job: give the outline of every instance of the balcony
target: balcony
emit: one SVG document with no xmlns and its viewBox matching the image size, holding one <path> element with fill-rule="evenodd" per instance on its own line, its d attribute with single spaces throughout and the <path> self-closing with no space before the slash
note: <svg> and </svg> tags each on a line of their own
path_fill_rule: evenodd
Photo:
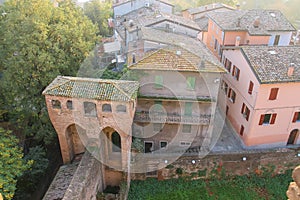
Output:
<svg viewBox="0 0 300 200">
<path fill-rule="evenodd" d="M 137 122 L 143 122 L 160 123 L 164 123 L 183 124 L 202 125 L 208 125 L 210 122 L 211 115 L 181 115 L 177 113 L 152 112 L 150 114 L 148 111 L 137 111 L 135 112 L 134 121 Z"/>
</svg>

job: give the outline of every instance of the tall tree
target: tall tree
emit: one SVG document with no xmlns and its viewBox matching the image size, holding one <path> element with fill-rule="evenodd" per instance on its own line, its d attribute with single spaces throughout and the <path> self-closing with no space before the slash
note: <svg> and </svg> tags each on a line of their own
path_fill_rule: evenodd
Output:
<svg viewBox="0 0 300 200">
<path fill-rule="evenodd" d="M 4 96 L 5 100 L 5 108 L 8 112 L 11 122 L 23 131 L 27 136 L 34 136 L 39 139 L 43 139 L 46 141 L 52 137 L 54 132 L 48 118 L 44 99 L 41 93 L 48 84 L 58 75 L 68 75 L 75 76 L 81 63 L 95 44 L 97 29 L 92 23 L 74 3 L 70 0 L 61 1 L 58 6 L 54 6 L 50 0 L 7 0 L 1 9 L 7 13 L 0 20 L 1 29 L 3 34 L 0 35 L 0 64 L 3 75 L 0 81 L 0 89 Z"/>
<path fill-rule="evenodd" d="M 22 175 L 22 173 L 28 169 L 32 163 L 31 159 L 26 162 L 22 159 L 23 155 L 22 150 L 18 145 L 18 139 L 12 135 L 10 131 L 7 131 L 0 127 L 0 193 L 3 194 L 4 198 L 9 200 L 13 198 L 16 188 L 17 178 Z"/>
<path fill-rule="evenodd" d="M 106 1 L 104 2 L 100 0 L 93 0 L 86 2 L 84 5 L 84 11 L 85 15 L 89 17 L 92 21 L 92 22 L 98 26 L 98 31 L 99 29 L 98 35 L 104 36 L 108 36 L 112 34 L 112 30 L 108 25 L 108 19 L 112 17 L 112 8 L 111 10 L 112 5 L 111 1 Z"/>
</svg>

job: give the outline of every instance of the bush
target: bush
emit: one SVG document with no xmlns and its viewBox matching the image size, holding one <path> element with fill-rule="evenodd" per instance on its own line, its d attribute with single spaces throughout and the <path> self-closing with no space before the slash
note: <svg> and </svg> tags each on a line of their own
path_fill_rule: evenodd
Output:
<svg viewBox="0 0 300 200">
<path fill-rule="evenodd" d="M 176 170 L 176 174 L 181 175 L 183 174 L 183 169 L 181 168 L 177 168 Z"/>
</svg>

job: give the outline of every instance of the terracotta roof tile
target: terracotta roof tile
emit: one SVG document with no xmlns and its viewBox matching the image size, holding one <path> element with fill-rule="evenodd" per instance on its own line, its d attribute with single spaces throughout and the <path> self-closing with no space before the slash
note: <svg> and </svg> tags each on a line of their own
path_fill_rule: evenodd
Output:
<svg viewBox="0 0 300 200">
<path fill-rule="evenodd" d="M 269 83 L 292 82 L 300 82 L 300 46 L 246 46 L 242 47 L 242 51 L 252 68 L 258 79 L 262 83 Z M 288 76 L 289 67 L 293 65 L 293 71 L 292 75 Z"/>
<path fill-rule="evenodd" d="M 191 14 L 195 14 L 207 12 L 220 9 L 221 8 L 227 8 L 228 10 L 232 10 L 236 9 L 225 4 L 219 3 L 214 3 L 210 4 L 194 8 L 190 8 L 186 10 Z"/>
<path fill-rule="evenodd" d="M 129 101 L 135 99 L 137 95 L 137 91 L 139 86 L 138 82 L 133 81 L 113 80 L 96 79 L 73 77 L 59 76 L 43 91 L 43 95 L 63 96 L 65 97 L 80 98 L 101 100 L 120 101 Z"/>
</svg>

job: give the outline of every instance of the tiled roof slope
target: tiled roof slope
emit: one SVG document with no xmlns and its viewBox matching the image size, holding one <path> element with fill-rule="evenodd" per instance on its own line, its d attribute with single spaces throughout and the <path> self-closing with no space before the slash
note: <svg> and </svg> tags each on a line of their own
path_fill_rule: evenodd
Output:
<svg viewBox="0 0 300 200">
<path fill-rule="evenodd" d="M 61 96 L 65 97 L 80 98 L 93 99 L 97 100 L 120 101 L 130 101 L 136 98 L 139 85 L 139 83 L 135 81 L 113 80 L 84 78 L 76 77 L 59 76 L 43 91 L 43 95 Z"/>
<path fill-rule="evenodd" d="M 175 46 L 179 47 L 186 50 L 191 53 L 197 56 L 198 60 L 193 62 L 195 65 L 199 65 L 199 64 L 202 60 L 205 61 L 205 69 L 202 70 L 204 70 L 214 72 L 220 72 L 224 70 L 223 66 L 216 57 L 212 55 L 210 51 L 207 48 L 202 42 L 198 40 L 184 35 L 176 34 L 155 29 L 146 27 L 145 27 L 141 29 L 142 33 L 142 39 L 159 43 Z"/>
<path fill-rule="evenodd" d="M 253 71 L 256 75 L 260 83 L 269 83 L 292 82 L 300 82 L 300 46 L 256 46 L 246 46 L 242 48 L 242 52 L 250 64 Z M 292 75 L 288 76 L 289 67 L 291 66 L 291 62 L 294 69 Z"/>
<path fill-rule="evenodd" d="M 125 1 L 121 1 L 118 3 L 114 3 L 113 6 L 114 7 L 124 4 L 130 2 L 130 0 L 123 0 Z M 156 0 L 160 2 L 174 7 L 174 4 L 173 4 L 167 0 Z"/>
<path fill-rule="evenodd" d="M 234 8 L 229 6 L 225 4 L 219 3 L 212 3 L 214 4 L 209 4 L 207 5 L 194 8 L 190 8 L 186 10 L 191 14 L 195 14 L 199 13 L 206 12 L 219 9 L 222 8 L 226 8 L 232 10 L 234 10 Z"/>
<path fill-rule="evenodd" d="M 155 70 L 172 71 L 198 72 L 224 72 L 223 68 L 219 68 L 213 65 L 208 61 L 182 48 L 174 46 L 169 46 L 164 48 L 151 52 L 138 62 L 129 66 L 129 69 Z"/>
<path fill-rule="evenodd" d="M 153 25 L 164 21 L 168 21 L 184 26 L 188 27 L 195 30 L 201 30 L 198 24 L 195 22 L 191 20 L 184 18 L 184 17 L 166 13 L 161 12 L 153 9 L 154 8 L 148 7 L 144 7 L 139 9 L 138 9 L 131 12 L 116 19 L 116 28 L 118 32 L 122 38 L 125 38 L 125 27 L 129 32 L 138 29 L 136 28 L 144 27 L 148 27 Z"/>
<path fill-rule="evenodd" d="M 279 10 L 272 10 L 255 9 L 251 10 L 238 10 L 223 12 L 213 12 L 208 14 L 209 19 L 210 18 L 224 30 L 231 31 L 248 31 L 250 35 L 269 35 L 268 31 L 295 31 L 295 28 L 293 26 Z M 257 19 L 258 23 L 258 28 L 254 27 L 254 23 Z"/>
</svg>

